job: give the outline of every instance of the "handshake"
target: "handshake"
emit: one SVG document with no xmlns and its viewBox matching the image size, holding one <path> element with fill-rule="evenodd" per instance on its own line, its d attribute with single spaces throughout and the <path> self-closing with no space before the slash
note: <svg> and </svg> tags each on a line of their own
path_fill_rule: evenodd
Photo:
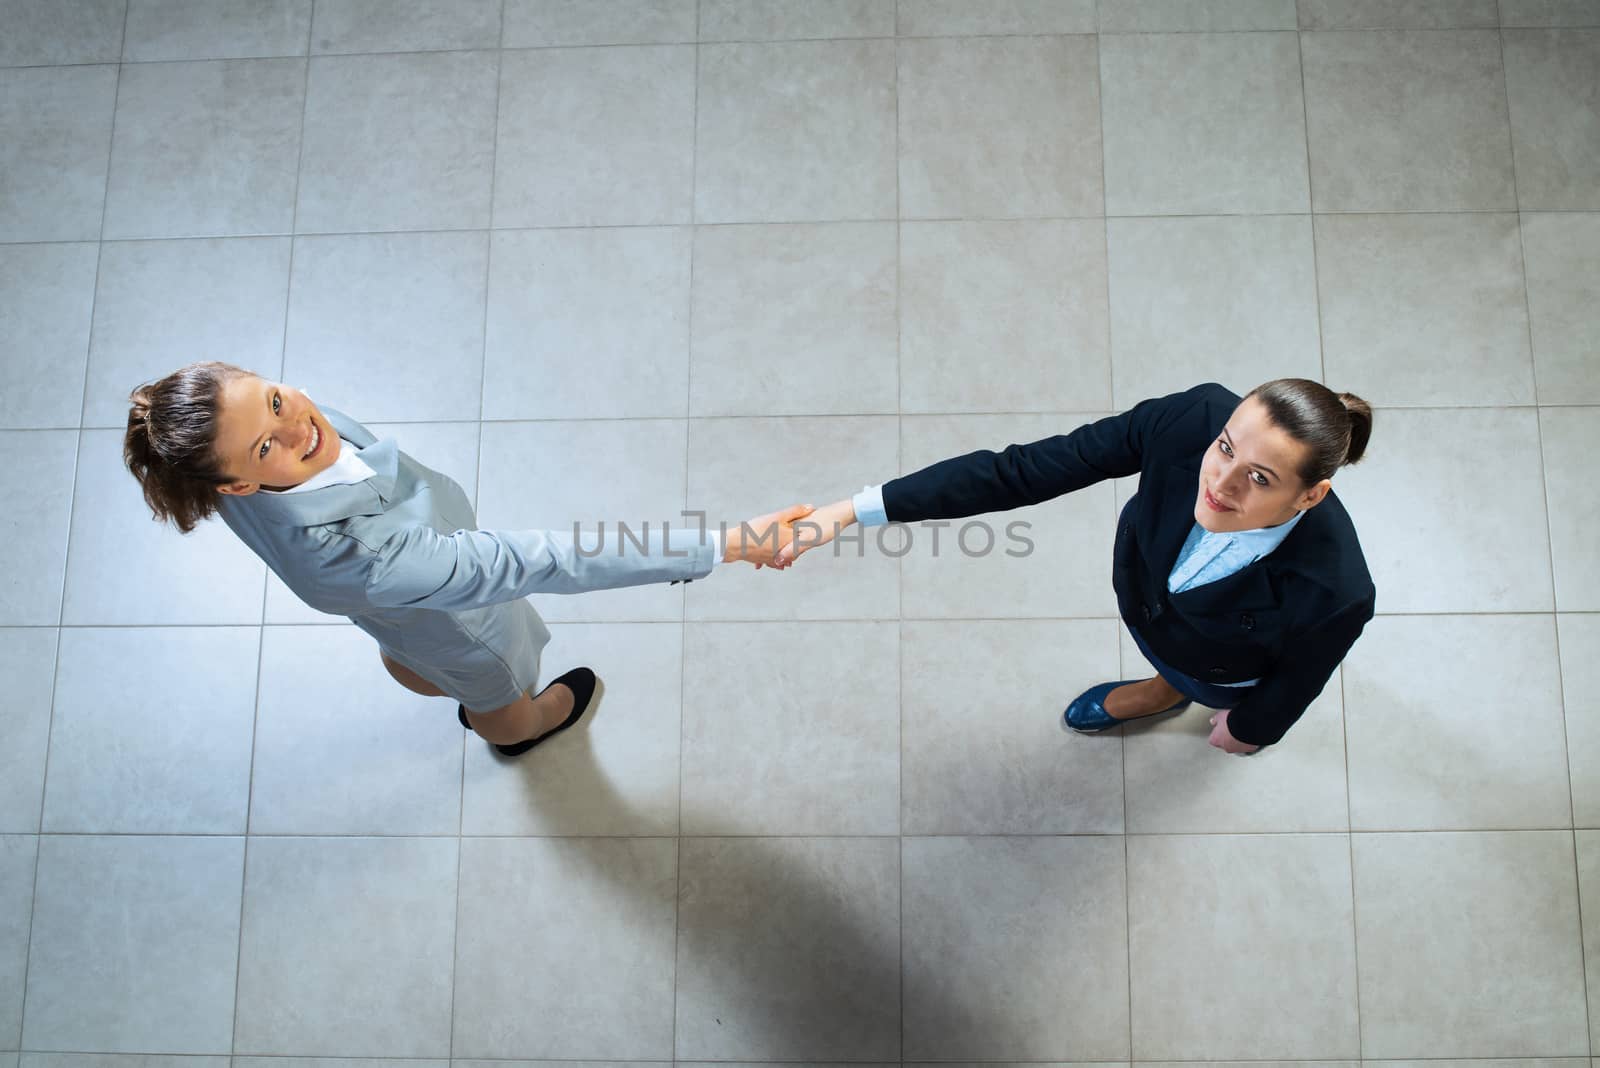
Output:
<svg viewBox="0 0 1600 1068">
<path fill-rule="evenodd" d="M 804 553 L 834 540 L 843 530 L 857 521 L 852 500 L 847 498 L 816 510 L 812 505 L 795 505 L 745 521 L 728 529 L 722 560 L 726 563 L 742 561 L 779 570 L 787 569 Z"/>
</svg>

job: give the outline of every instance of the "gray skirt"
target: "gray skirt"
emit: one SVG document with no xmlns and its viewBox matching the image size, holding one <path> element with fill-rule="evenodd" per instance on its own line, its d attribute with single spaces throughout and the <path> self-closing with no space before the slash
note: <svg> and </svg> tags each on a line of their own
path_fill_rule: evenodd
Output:
<svg viewBox="0 0 1600 1068">
<path fill-rule="evenodd" d="M 386 656 L 424 678 L 469 710 L 482 713 L 508 705 L 537 684 L 542 651 L 551 636 L 534 607 L 525 598 L 468 611 L 450 612 L 416 609 L 372 613 L 351 618 L 356 625 L 375 638 Z"/>
</svg>

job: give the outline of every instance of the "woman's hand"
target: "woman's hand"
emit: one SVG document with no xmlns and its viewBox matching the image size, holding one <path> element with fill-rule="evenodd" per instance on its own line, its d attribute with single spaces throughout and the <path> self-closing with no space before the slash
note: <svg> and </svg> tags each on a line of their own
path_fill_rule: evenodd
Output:
<svg viewBox="0 0 1600 1068">
<path fill-rule="evenodd" d="M 814 508 L 808 504 L 796 504 L 780 510 L 748 520 L 736 527 L 728 528 L 723 557 L 723 563 L 742 561 L 754 564 L 758 570 L 763 566 L 782 568 L 775 561 L 776 554 L 791 543 L 796 535 L 795 523 L 812 514 Z"/>
<path fill-rule="evenodd" d="M 794 538 L 776 556 L 770 566 L 781 569 L 791 566 L 798 557 L 814 548 L 832 542 L 844 529 L 857 522 L 852 499 L 846 498 L 815 510 L 806 520 L 794 523 Z"/>
<path fill-rule="evenodd" d="M 1228 710 L 1221 710 L 1212 716 L 1209 721 L 1213 728 L 1208 740 L 1210 745 L 1231 754 L 1244 755 L 1258 751 L 1259 746 L 1238 741 L 1229 731 L 1227 725 Z"/>
</svg>

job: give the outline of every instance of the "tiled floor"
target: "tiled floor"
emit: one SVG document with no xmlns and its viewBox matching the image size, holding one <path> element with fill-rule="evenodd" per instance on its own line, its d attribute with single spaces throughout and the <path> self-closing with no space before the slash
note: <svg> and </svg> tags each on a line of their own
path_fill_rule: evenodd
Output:
<svg viewBox="0 0 1600 1068">
<path fill-rule="evenodd" d="M 1355 1065 L 1590 1067 L 1600 1029 L 1600 488 L 1600 0 L 596 0 L 0 0 L 0 824 L 0 1068 L 435 1068 L 529 1061 Z M 927 542 L 811 556 L 784 576 L 731 568 L 701 583 L 541 601 L 555 632 L 546 674 L 593 663 L 608 685 L 593 721 L 520 763 L 503 762 L 458 727 L 451 706 L 394 687 L 363 634 L 303 607 L 217 524 L 186 538 L 151 524 L 120 461 L 118 424 L 129 388 L 191 359 L 214 356 L 284 378 L 365 421 L 474 491 L 485 527 L 675 519 L 685 506 L 736 519 L 798 499 L 825 501 L 949 454 L 1052 434 L 1145 397 L 1213 378 L 1241 390 L 1280 374 L 1319 377 L 1378 406 L 1370 461 L 1337 477 L 1379 586 L 1379 618 L 1285 744 L 1246 762 L 1206 748 L 1204 713 L 1092 739 L 1058 731 L 1059 708 L 1088 683 L 1142 673 L 1108 590 L 1109 534 L 1129 484 L 1098 486 L 1031 511 L 1033 556 L 974 559 Z"/>
</svg>

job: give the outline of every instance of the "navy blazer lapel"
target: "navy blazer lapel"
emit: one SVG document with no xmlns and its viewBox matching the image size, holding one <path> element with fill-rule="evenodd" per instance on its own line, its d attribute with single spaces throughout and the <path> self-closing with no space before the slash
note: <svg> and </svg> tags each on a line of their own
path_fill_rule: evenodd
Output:
<svg viewBox="0 0 1600 1068">
<path fill-rule="evenodd" d="M 1267 562 L 1271 556 L 1261 559 L 1230 575 L 1171 596 L 1173 604 L 1187 614 L 1205 616 L 1225 615 L 1230 612 L 1252 612 L 1261 613 L 1278 610 L 1282 605 Z"/>
<path fill-rule="evenodd" d="M 1153 528 L 1150 532 L 1148 560 L 1163 579 L 1170 573 L 1195 522 L 1193 518 L 1194 504 L 1198 489 L 1199 466 L 1191 468 L 1183 464 L 1170 464 L 1166 470 L 1159 491 L 1159 501 L 1152 516 Z"/>
</svg>

